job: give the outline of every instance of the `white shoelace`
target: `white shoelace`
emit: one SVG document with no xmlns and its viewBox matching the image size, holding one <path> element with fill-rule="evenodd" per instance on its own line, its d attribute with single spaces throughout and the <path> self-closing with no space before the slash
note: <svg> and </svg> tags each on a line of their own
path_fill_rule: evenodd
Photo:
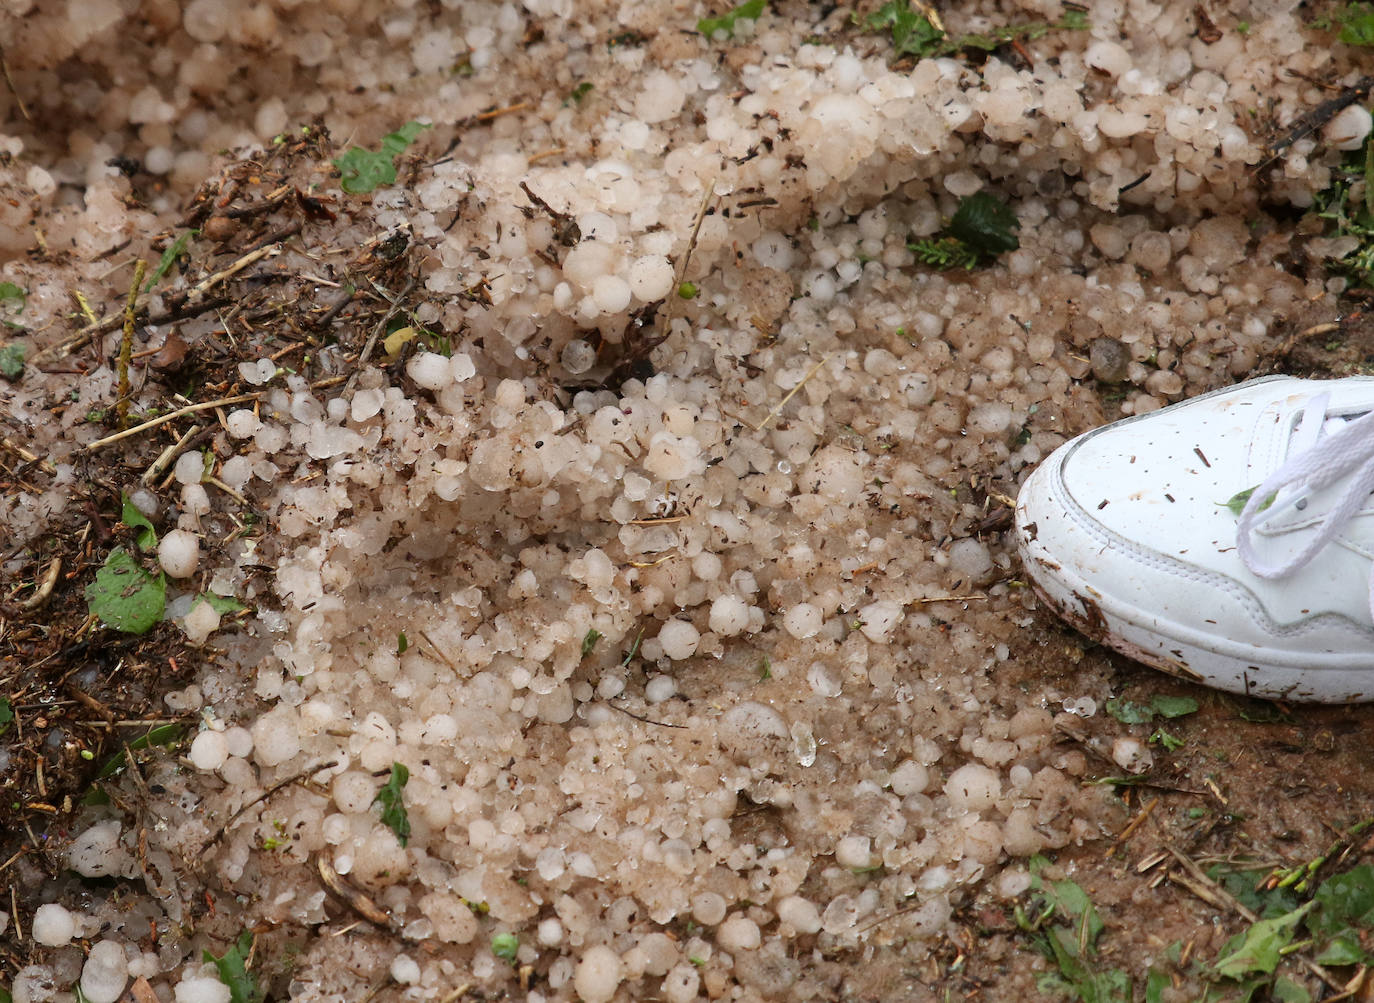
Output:
<svg viewBox="0 0 1374 1003">
<path fill-rule="evenodd" d="M 1321 394 L 1308 402 L 1294 439 L 1291 457 L 1251 493 L 1238 520 L 1238 553 L 1245 566 L 1257 576 L 1269 579 L 1284 577 L 1307 565 L 1367 503 L 1374 488 L 1374 411 L 1345 423 L 1334 431 L 1327 431 L 1332 425 L 1325 416 L 1330 397 Z M 1272 498 L 1280 509 L 1284 498 L 1301 508 L 1302 497 L 1348 478 L 1349 483 L 1301 551 L 1278 564 L 1268 564 L 1257 555 L 1252 537 L 1262 515 L 1275 513 L 1265 501 Z M 1370 613 L 1374 617 L 1374 571 L 1368 585 Z"/>
</svg>

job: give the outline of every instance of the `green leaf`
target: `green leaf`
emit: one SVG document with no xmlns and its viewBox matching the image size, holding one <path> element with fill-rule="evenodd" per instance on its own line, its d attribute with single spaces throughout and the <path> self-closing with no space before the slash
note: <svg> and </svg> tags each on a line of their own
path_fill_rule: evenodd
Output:
<svg viewBox="0 0 1374 1003">
<path fill-rule="evenodd" d="M 404 632 L 398 632 L 397 641 L 396 654 L 399 655 L 404 653 L 408 649 L 409 645 L 408 638 Z"/>
<path fill-rule="evenodd" d="M 143 291 L 147 293 L 164 277 L 174 264 L 185 252 L 190 240 L 200 232 L 195 228 L 184 233 L 165 249 L 152 275 L 147 282 Z"/>
<path fill-rule="evenodd" d="M 246 929 L 222 957 L 216 957 L 208 949 L 203 951 L 202 960 L 215 965 L 221 982 L 230 989 L 230 1003 L 260 1003 L 264 995 L 258 986 L 256 977 L 247 970 L 247 959 L 252 950 L 254 934 Z"/>
<path fill-rule="evenodd" d="M 1362 2 L 1349 4 L 1335 15 L 1341 27 L 1337 40 L 1347 44 L 1362 46 L 1374 46 L 1374 5 Z"/>
<path fill-rule="evenodd" d="M 593 651 L 597 642 L 603 635 L 594 628 L 590 628 L 585 634 L 581 644 L 581 658 L 584 659 Z"/>
<path fill-rule="evenodd" d="M 14 312 L 21 312 L 26 304 L 26 292 L 13 282 L 0 282 L 0 307 L 6 306 L 11 303 L 17 303 L 17 307 Z"/>
<path fill-rule="evenodd" d="M 1282 956 L 1282 952 L 1293 940 L 1296 927 L 1315 903 L 1309 903 L 1281 916 L 1258 921 L 1242 933 L 1228 941 L 1214 967 L 1214 973 L 1221 977 L 1237 979 L 1254 972 L 1273 974 Z"/>
<path fill-rule="evenodd" d="M 130 634 L 144 634 L 162 618 L 166 602 L 166 579 L 163 573 L 154 576 L 140 565 L 121 547 L 114 550 L 96 575 L 95 581 L 84 591 L 89 611 L 109 627 Z"/>
<path fill-rule="evenodd" d="M 1152 966 L 1148 969 L 1145 992 L 1145 1003 L 1163 1003 L 1163 994 L 1164 990 L 1171 987 L 1171 981 L 1165 972 Z"/>
<path fill-rule="evenodd" d="M 1154 712 L 1149 706 L 1131 701 L 1124 698 L 1113 698 L 1106 701 L 1105 708 L 1110 715 L 1119 721 L 1126 724 L 1143 724 L 1148 723 L 1152 720 Z"/>
<path fill-rule="evenodd" d="M 135 531 L 135 541 L 140 550 L 147 551 L 157 546 L 157 537 L 155 529 L 149 520 L 131 501 L 126 494 L 121 493 L 122 508 L 121 513 L 121 522 Z"/>
<path fill-rule="evenodd" d="M 1196 712 L 1199 706 L 1196 700 L 1192 698 L 1157 694 L 1151 698 L 1150 705 L 1154 712 L 1168 719 L 1182 717 Z"/>
<path fill-rule="evenodd" d="M 512 962 L 516 959 L 519 946 L 519 940 L 516 934 L 507 932 L 493 935 L 491 939 L 491 951 L 497 957 Z"/>
<path fill-rule="evenodd" d="M 1339 966 L 1361 964 L 1369 958 L 1368 953 L 1362 950 L 1356 942 L 1344 936 L 1338 936 L 1329 942 L 1323 950 L 1315 956 L 1314 960 L 1321 965 Z"/>
<path fill-rule="evenodd" d="M 891 0 L 867 19 L 867 29 L 872 30 L 890 29 L 895 53 L 899 56 L 911 55 L 919 60 L 941 53 L 946 34 L 934 26 L 926 16 L 912 9 L 908 0 Z"/>
<path fill-rule="evenodd" d="M 12 706 L 8 698 L 0 697 L 0 735 L 3 735 L 14 719 L 14 714 Z"/>
<path fill-rule="evenodd" d="M 1280 976 L 1275 982 L 1270 992 L 1275 1003 L 1312 1003 L 1312 998 L 1309 992 L 1301 985 L 1284 976 Z"/>
<path fill-rule="evenodd" d="M 1148 741 L 1152 744 L 1156 743 L 1160 744 L 1169 751 L 1173 751 L 1181 747 L 1187 743 L 1184 740 L 1180 739 L 1161 728 L 1159 728 L 1152 733 Z"/>
<path fill-rule="evenodd" d="M 982 255 L 991 257 L 1020 248 L 1019 239 L 1013 231 L 1019 229 L 1019 220 L 1008 205 L 987 192 L 978 192 L 961 200 L 958 208 L 947 229 L 948 235 L 955 237 Z"/>
<path fill-rule="evenodd" d="M 1360 946 L 1374 925 L 1374 867 L 1366 864 L 1329 878 L 1318 887 L 1311 902 L 1313 910 L 1306 920 L 1307 928 L 1322 946 L 1317 959 L 1320 963 L 1334 965 L 1360 964 L 1370 960 L 1370 954 Z"/>
<path fill-rule="evenodd" d="M 431 127 L 416 121 L 409 121 L 398 130 L 383 137 L 380 151 L 375 152 L 353 147 L 332 162 L 341 173 L 341 188 L 349 194 L 363 194 L 394 183 L 397 176 L 393 159 L 404 151 L 422 131 Z"/>
<path fill-rule="evenodd" d="M 980 263 L 980 256 L 974 250 L 952 236 L 910 240 L 906 246 L 922 264 L 942 270 L 960 267 L 970 271 Z"/>
<path fill-rule="evenodd" d="M 748 0 L 719 17 L 713 18 L 702 18 L 697 23 L 697 31 L 709 39 L 713 37 L 717 31 L 723 31 L 729 36 L 733 36 L 736 23 L 740 18 L 757 21 L 767 8 L 767 0 Z"/>
<path fill-rule="evenodd" d="M 403 799 L 403 789 L 409 780 L 409 771 L 402 763 L 393 762 L 390 778 L 378 792 L 372 804 L 381 806 L 382 810 L 380 814 L 381 821 L 393 830 L 402 848 L 407 845 L 411 829 Z"/>
<path fill-rule="evenodd" d="M 23 372 L 26 352 L 23 345 L 12 342 L 0 347 L 0 374 L 11 380 L 17 379 Z"/>
<path fill-rule="evenodd" d="M 1241 491 L 1231 497 L 1224 505 L 1237 517 L 1240 516 L 1253 493 L 1259 487 L 1257 486 Z M 1275 502 L 1276 494 L 1272 494 L 1258 507 L 1260 512 L 1267 510 Z"/>
<path fill-rule="evenodd" d="M 217 594 L 207 592 L 198 594 L 193 601 L 192 608 L 198 603 L 204 602 L 221 615 L 236 613 L 249 608 L 232 596 L 221 596 Z"/>
<path fill-rule="evenodd" d="M 772 678 L 771 665 L 771 660 L 767 655 L 763 655 L 760 660 L 757 667 L 758 676 L 760 681 L 765 681 Z"/>
<path fill-rule="evenodd" d="M 576 103 L 580 104 L 585 97 L 593 88 L 593 84 L 588 81 L 581 81 L 570 93 L 570 98 Z"/>
</svg>

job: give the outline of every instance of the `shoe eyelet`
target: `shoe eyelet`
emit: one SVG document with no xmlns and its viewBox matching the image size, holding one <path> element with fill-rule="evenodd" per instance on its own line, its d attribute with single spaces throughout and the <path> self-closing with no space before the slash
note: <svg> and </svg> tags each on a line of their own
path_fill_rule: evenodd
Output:
<svg viewBox="0 0 1374 1003">
<path fill-rule="evenodd" d="M 1295 503 L 1295 507 L 1297 510 L 1302 511 L 1306 509 L 1308 503 L 1307 499 L 1303 498 L 1296 501 Z"/>
</svg>

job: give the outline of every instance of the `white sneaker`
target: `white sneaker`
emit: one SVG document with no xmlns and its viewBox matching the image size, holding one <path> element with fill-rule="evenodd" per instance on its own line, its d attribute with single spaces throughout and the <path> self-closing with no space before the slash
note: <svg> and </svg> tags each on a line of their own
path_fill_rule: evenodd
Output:
<svg viewBox="0 0 1374 1003">
<path fill-rule="evenodd" d="M 1233 692 L 1302 701 L 1349 702 L 1374 699 L 1374 377 L 1319 381 L 1270 376 L 1091 431 L 1065 444 L 1043 462 L 1021 488 L 1016 515 L 1017 540 L 1027 574 L 1039 594 L 1082 633 L 1163 671 Z"/>
</svg>

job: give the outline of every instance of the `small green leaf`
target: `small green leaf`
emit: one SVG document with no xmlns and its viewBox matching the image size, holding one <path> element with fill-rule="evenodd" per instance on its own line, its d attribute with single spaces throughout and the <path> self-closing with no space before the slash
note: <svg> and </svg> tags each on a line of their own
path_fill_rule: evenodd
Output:
<svg viewBox="0 0 1374 1003">
<path fill-rule="evenodd" d="M 1332 940 L 1314 959 L 1318 964 L 1337 966 L 1352 965 L 1364 963 L 1370 956 L 1361 949 L 1357 943 L 1346 937 L 1341 936 Z"/>
<path fill-rule="evenodd" d="M 1019 248 L 1019 240 L 1014 231 L 1019 229 L 1019 221 L 1010 207 L 989 193 L 980 191 L 961 200 L 946 232 L 984 256 L 990 258 Z"/>
<path fill-rule="evenodd" d="M 1336 14 L 1336 20 L 1342 25 L 1337 40 L 1347 44 L 1362 46 L 1374 46 L 1374 4 L 1360 2 L 1350 4 Z"/>
<path fill-rule="evenodd" d="M 203 950 L 202 961 L 214 964 L 221 982 L 230 989 L 230 1003 L 260 1003 L 264 995 L 260 990 L 255 976 L 247 970 L 247 960 L 252 950 L 254 937 L 252 931 L 244 930 L 222 957 L 216 957 L 208 950 Z"/>
<path fill-rule="evenodd" d="M 0 347 L 0 374 L 11 380 L 17 379 L 23 372 L 26 354 L 23 344 L 12 342 Z"/>
<path fill-rule="evenodd" d="M 1241 491 L 1231 497 L 1224 505 L 1237 517 L 1241 515 L 1254 492 L 1259 487 L 1257 486 Z M 1266 511 L 1274 502 L 1277 495 L 1271 494 L 1260 506 L 1258 511 Z"/>
<path fill-rule="evenodd" d="M 695 283 L 688 281 L 684 281 L 679 285 L 678 294 L 681 299 L 688 300 L 694 299 L 699 294 L 699 288 Z"/>
<path fill-rule="evenodd" d="M 401 655 L 408 649 L 409 645 L 408 639 L 405 633 L 403 632 L 398 632 L 397 639 L 396 654 Z"/>
<path fill-rule="evenodd" d="M 1198 709 L 1198 704 L 1195 699 L 1188 697 L 1173 696 L 1158 694 L 1151 698 L 1150 705 L 1154 712 L 1167 719 L 1172 719 L 1189 715 L 1195 713 Z"/>
<path fill-rule="evenodd" d="M 157 546 L 157 537 L 154 527 L 147 517 L 139 510 L 125 494 L 121 494 L 122 507 L 121 512 L 121 522 L 135 531 L 135 541 L 140 550 L 145 552 Z"/>
<path fill-rule="evenodd" d="M 1152 966 L 1148 969 L 1145 992 L 1145 1003 L 1163 1003 L 1163 991 L 1171 987 L 1171 981 L 1166 973 Z"/>
<path fill-rule="evenodd" d="M 12 303 L 18 304 L 13 312 L 22 312 L 26 303 L 26 292 L 13 282 L 0 282 L 0 307 L 5 307 Z"/>
<path fill-rule="evenodd" d="M 395 182 L 397 176 L 393 160 L 408 147 L 422 131 L 431 127 L 416 121 L 411 121 L 383 138 L 380 150 L 375 152 L 353 147 L 332 162 L 341 173 L 341 188 L 349 194 L 363 194 Z"/>
<path fill-rule="evenodd" d="M 154 746 L 171 747 L 184 737 L 187 726 L 177 723 L 155 726 L 126 744 L 131 752 Z M 97 780 L 107 779 L 115 775 L 127 765 L 125 753 L 122 749 L 103 764 L 95 776 Z"/>
<path fill-rule="evenodd" d="M 772 678 L 771 667 L 771 661 L 767 655 L 763 655 L 758 663 L 757 670 L 760 681 L 765 681 Z"/>
<path fill-rule="evenodd" d="M 200 232 L 195 228 L 184 233 L 165 249 L 152 275 L 147 282 L 144 288 L 144 293 L 151 291 L 157 283 L 166 275 L 173 265 L 185 252 L 190 240 Z"/>
<path fill-rule="evenodd" d="M 761 17 L 767 6 L 767 0 L 747 0 L 728 12 L 716 18 L 702 18 L 697 23 L 697 30 L 709 39 L 713 37 L 717 31 L 725 31 L 728 36 L 733 36 L 736 23 L 740 18 L 756 21 Z"/>
<path fill-rule="evenodd" d="M 1258 921 L 1242 933 L 1228 941 L 1213 969 L 1219 977 L 1238 979 L 1255 971 L 1269 975 L 1274 973 L 1286 947 L 1293 941 L 1296 927 L 1314 904 L 1309 903 L 1279 917 Z"/>
<path fill-rule="evenodd" d="M 192 606 L 203 601 L 208 604 L 221 616 L 239 612 L 248 608 L 232 596 L 222 596 L 212 593 L 200 593 L 194 598 Z"/>
<path fill-rule="evenodd" d="M 1312 1003 L 1312 997 L 1305 987 L 1284 976 L 1280 976 L 1275 982 L 1270 992 L 1274 1003 Z"/>
<path fill-rule="evenodd" d="M 581 642 L 581 658 L 584 659 L 593 651 L 597 642 L 603 635 L 594 628 L 589 628 Z"/>
<path fill-rule="evenodd" d="M 117 548 L 109 556 L 93 582 L 85 591 L 89 611 L 108 626 L 126 633 L 144 634 L 162 618 L 166 603 L 166 579 L 164 574 L 152 575 L 141 566 L 122 548 Z"/>
<path fill-rule="evenodd" d="M 1148 741 L 1152 744 L 1158 743 L 1168 750 L 1173 751 L 1185 745 L 1185 741 L 1174 736 L 1161 728 L 1155 731 L 1150 737 Z"/>
<path fill-rule="evenodd" d="M 403 789 L 409 780 L 409 771 L 403 764 L 394 762 L 387 782 L 378 792 L 372 804 L 381 806 L 382 810 L 380 814 L 381 821 L 393 830 L 402 848 L 407 845 L 411 829 L 403 799 Z"/>
<path fill-rule="evenodd" d="M 890 29 L 895 53 L 898 57 L 909 55 L 922 59 L 939 54 L 945 41 L 945 33 L 934 26 L 926 16 L 912 9 L 909 0 L 891 0 L 867 18 L 867 29 L 872 30 Z"/>
<path fill-rule="evenodd" d="M 14 719 L 14 715 L 12 705 L 8 698 L 0 697 L 0 735 L 3 735 L 11 723 Z"/>
<path fill-rule="evenodd" d="M 570 98 L 576 103 L 580 104 L 586 96 L 593 88 L 593 84 L 588 81 L 581 81 L 570 93 Z"/>
<path fill-rule="evenodd" d="M 494 955 L 507 961 L 513 962 L 516 958 L 519 946 L 519 940 L 516 934 L 507 932 L 493 935 L 491 939 L 491 950 Z"/>
<path fill-rule="evenodd" d="M 1110 715 L 1119 721 L 1126 724 L 1144 724 L 1150 722 L 1155 712 L 1149 706 L 1131 701 L 1124 698 L 1113 698 L 1106 701 L 1105 708 Z"/>
</svg>

